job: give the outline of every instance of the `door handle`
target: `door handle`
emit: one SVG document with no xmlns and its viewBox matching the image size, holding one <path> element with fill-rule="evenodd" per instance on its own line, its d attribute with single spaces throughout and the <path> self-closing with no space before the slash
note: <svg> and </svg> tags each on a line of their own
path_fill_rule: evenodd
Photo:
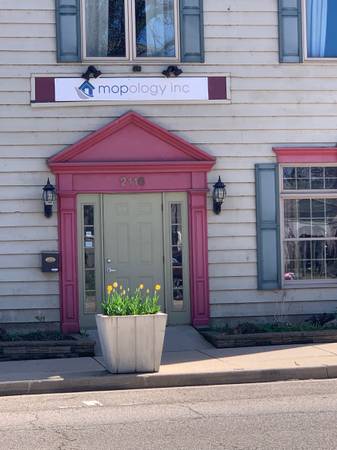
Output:
<svg viewBox="0 0 337 450">
<path fill-rule="evenodd" d="M 109 273 L 116 272 L 117 270 L 118 269 L 114 269 L 109 267 L 109 268 L 106 269 L 106 272 Z"/>
</svg>

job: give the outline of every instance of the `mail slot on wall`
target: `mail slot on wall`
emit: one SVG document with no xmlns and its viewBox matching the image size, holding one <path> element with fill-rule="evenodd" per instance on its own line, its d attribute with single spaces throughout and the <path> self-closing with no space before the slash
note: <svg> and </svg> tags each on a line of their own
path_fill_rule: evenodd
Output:
<svg viewBox="0 0 337 450">
<path fill-rule="evenodd" d="M 42 252 L 41 255 L 41 271 L 44 272 L 58 272 L 59 270 L 59 256 L 58 252 Z"/>
</svg>

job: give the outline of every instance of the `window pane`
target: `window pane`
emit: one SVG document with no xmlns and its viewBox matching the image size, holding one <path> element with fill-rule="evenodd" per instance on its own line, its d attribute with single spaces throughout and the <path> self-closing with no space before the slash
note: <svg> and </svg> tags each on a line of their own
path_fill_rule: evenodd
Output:
<svg viewBox="0 0 337 450">
<path fill-rule="evenodd" d="M 309 175 L 310 171 L 308 167 L 297 167 L 296 170 L 296 174 L 298 178 L 309 178 Z"/>
<path fill-rule="evenodd" d="M 306 7 L 307 29 L 307 42 L 308 56 L 317 58 L 330 57 L 337 57 L 337 51 L 336 29 L 337 17 L 337 4 L 336 0 L 306 0 Z"/>
<path fill-rule="evenodd" d="M 172 203 L 171 206 L 171 258 L 172 264 L 171 268 L 172 272 L 172 307 L 174 311 L 182 311 L 184 308 L 184 290 L 183 267 L 183 256 L 182 251 L 183 245 L 182 224 L 181 220 L 182 214 L 182 205 L 179 203 Z"/>
<path fill-rule="evenodd" d="M 298 231 L 297 208 L 297 201 L 295 200 L 285 200 L 284 204 L 285 224 L 284 230 L 285 234 L 285 238 L 294 238 L 298 237 Z"/>
<path fill-rule="evenodd" d="M 337 178 L 337 168 L 335 167 L 326 167 L 325 170 L 325 176 L 328 178 Z"/>
<path fill-rule="evenodd" d="M 298 199 L 284 199 L 284 240 L 283 244 L 284 266 L 284 272 L 283 276 L 285 281 L 302 280 L 325 280 L 337 277 L 337 198 L 319 198 L 305 199 L 302 198 Z M 314 175 L 319 175 L 318 170 Z"/>
<path fill-rule="evenodd" d="M 286 167 L 284 168 L 283 169 L 283 177 L 286 178 L 294 178 L 296 177 L 295 172 L 295 168 L 291 167 Z"/>
<path fill-rule="evenodd" d="M 135 0 L 136 28 L 136 51 L 138 57 L 175 57 L 175 29 L 174 6 L 174 0 Z"/>
<path fill-rule="evenodd" d="M 124 0 L 87 0 L 85 9 L 86 25 L 86 55 L 89 57 L 126 57 L 125 34 L 125 23 Z"/>
<path fill-rule="evenodd" d="M 283 167 L 283 190 L 330 190 L 337 189 L 337 167 L 312 166 L 314 167 Z"/>
<path fill-rule="evenodd" d="M 96 296 L 96 277 L 95 254 L 95 233 L 94 210 L 94 205 L 83 205 L 83 242 L 82 251 L 84 267 L 82 268 L 83 272 L 84 284 L 83 288 L 84 292 L 83 310 L 84 314 L 91 314 L 96 312 L 97 305 Z"/>
</svg>

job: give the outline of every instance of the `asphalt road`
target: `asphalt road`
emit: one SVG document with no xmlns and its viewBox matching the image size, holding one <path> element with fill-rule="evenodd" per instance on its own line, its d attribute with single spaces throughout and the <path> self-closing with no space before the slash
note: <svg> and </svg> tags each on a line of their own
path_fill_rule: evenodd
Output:
<svg viewBox="0 0 337 450">
<path fill-rule="evenodd" d="M 25 449 L 81 449 L 233 449 L 237 450 L 272 449 L 337 449 L 337 379 L 327 381 L 283 382 L 275 383 L 129 391 L 118 391 L 7 397 L 0 398 L 0 450 Z"/>
</svg>

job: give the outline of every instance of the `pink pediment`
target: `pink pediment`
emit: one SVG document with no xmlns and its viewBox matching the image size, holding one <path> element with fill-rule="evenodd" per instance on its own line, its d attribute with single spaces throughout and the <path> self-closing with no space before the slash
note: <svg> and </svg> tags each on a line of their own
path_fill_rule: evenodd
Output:
<svg viewBox="0 0 337 450">
<path fill-rule="evenodd" d="M 161 163 L 193 163 L 212 166 L 216 159 L 191 144 L 134 112 L 129 112 L 121 117 L 50 158 L 48 162 L 50 167 L 54 169 L 58 166 L 78 164 L 80 165 L 112 163 Z"/>
</svg>

